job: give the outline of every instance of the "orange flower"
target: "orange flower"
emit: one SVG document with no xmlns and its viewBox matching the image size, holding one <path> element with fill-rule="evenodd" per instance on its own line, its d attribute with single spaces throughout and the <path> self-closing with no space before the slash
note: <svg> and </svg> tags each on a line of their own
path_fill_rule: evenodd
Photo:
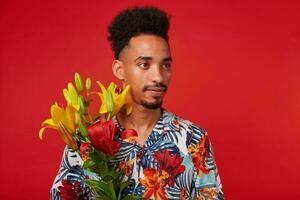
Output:
<svg viewBox="0 0 300 200">
<path fill-rule="evenodd" d="M 144 169 L 144 175 L 145 179 L 140 179 L 140 182 L 145 188 L 144 198 L 149 199 L 154 194 L 155 199 L 160 199 L 164 200 L 167 199 L 165 191 L 165 187 L 167 184 L 172 187 L 174 186 L 175 182 L 175 178 L 180 174 L 184 172 L 185 168 L 185 166 L 181 164 L 183 160 L 184 159 L 178 155 L 180 154 L 171 154 L 168 150 L 164 150 L 162 151 L 158 151 L 154 153 L 154 158 L 158 165 L 159 170 L 148 168 Z M 181 194 L 185 196 L 185 193 Z"/>
<path fill-rule="evenodd" d="M 79 120 L 79 115 L 74 107 L 72 106 L 67 105 L 65 109 L 61 107 L 56 103 L 51 106 L 51 118 L 48 119 L 42 122 L 42 127 L 39 132 L 39 137 L 42 141 L 42 136 L 45 129 L 47 128 L 51 128 L 59 131 L 60 135 L 62 139 L 65 143 L 67 145 L 74 150 L 77 149 L 77 145 L 73 135 L 75 132 L 78 120 Z"/>
<path fill-rule="evenodd" d="M 125 161 L 123 161 L 119 162 L 119 169 L 125 173 L 125 176 L 129 176 L 132 172 L 132 169 L 134 164 L 134 160 L 131 160 L 127 162 Z"/>
<path fill-rule="evenodd" d="M 189 154 L 190 152 L 192 156 L 192 160 L 196 169 L 198 176 L 199 176 L 203 173 L 207 174 L 209 173 L 209 169 L 207 167 L 205 163 L 205 159 L 208 155 L 209 156 L 208 148 L 209 142 L 207 135 L 205 133 L 199 142 L 196 146 L 194 146 L 190 144 L 188 147 Z"/>
<path fill-rule="evenodd" d="M 162 170 L 163 171 L 158 171 L 154 169 L 149 168 L 145 168 L 143 171 L 145 179 L 140 179 L 140 182 L 145 188 L 144 198 L 149 200 L 154 193 L 154 198 L 157 199 L 167 200 L 166 194 L 165 191 L 165 187 L 167 183 L 166 181 L 169 177 L 168 173 Z"/>
<path fill-rule="evenodd" d="M 203 200 L 201 199 L 213 200 L 217 198 L 217 192 L 215 187 L 210 188 L 206 187 L 202 188 L 199 191 L 198 196 L 196 200 Z"/>
<path fill-rule="evenodd" d="M 187 190 L 185 186 L 182 190 L 181 188 L 179 199 L 181 200 L 185 200 L 186 198 Z"/>
<path fill-rule="evenodd" d="M 80 150 L 81 156 L 83 161 L 85 161 L 89 158 L 88 157 L 86 153 L 88 149 L 88 145 L 91 143 L 85 142 L 87 143 L 82 143 L 80 146 Z"/>
</svg>

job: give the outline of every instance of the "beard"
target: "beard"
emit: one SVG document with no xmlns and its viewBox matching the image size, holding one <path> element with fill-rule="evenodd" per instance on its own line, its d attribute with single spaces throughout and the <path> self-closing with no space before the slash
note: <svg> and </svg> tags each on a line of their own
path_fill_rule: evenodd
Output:
<svg viewBox="0 0 300 200">
<path fill-rule="evenodd" d="M 143 101 L 142 100 L 141 105 L 148 109 L 156 109 L 161 107 L 163 103 L 163 101 L 158 99 L 156 100 L 158 101 L 152 102 Z"/>
<path fill-rule="evenodd" d="M 161 107 L 163 103 L 163 101 L 162 97 L 155 97 L 154 96 L 155 100 L 154 102 L 141 101 L 141 105 L 148 109 L 156 109 Z M 162 83 L 157 83 L 154 85 L 147 85 L 143 87 L 143 92 L 147 91 L 148 88 L 154 87 L 158 87 L 162 88 L 163 91 L 166 92 L 168 88 L 168 86 Z"/>
</svg>

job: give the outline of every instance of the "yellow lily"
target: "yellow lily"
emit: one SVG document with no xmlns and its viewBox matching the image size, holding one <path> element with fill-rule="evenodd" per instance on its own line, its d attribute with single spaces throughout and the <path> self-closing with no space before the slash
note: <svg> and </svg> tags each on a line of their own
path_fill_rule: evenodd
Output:
<svg viewBox="0 0 300 200">
<path fill-rule="evenodd" d="M 111 82 L 108 88 L 106 89 L 101 82 L 97 81 L 97 82 L 101 89 L 102 93 L 96 93 L 100 96 L 102 103 L 99 112 L 100 114 L 109 113 L 110 117 L 115 116 L 125 104 L 126 106 L 126 114 L 130 114 L 132 110 L 132 107 L 128 104 L 126 104 L 126 98 L 130 88 L 129 84 L 123 89 L 121 93 L 120 94 L 117 90 L 116 92 L 117 87 L 115 83 Z"/>
<path fill-rule="evenodd" d="M 80 105 L 80 99 L 76 90 L 74 86 L 70 81 L 68 84 L 68 89 L 63 89 L 63 94 L 68 104 L 69 105 L 73 106 L 77 111 L 79 110 L 81 106 Z"/>
<path fill-rule="evenodd" d="M 77 148 L 76 143 L 72 135 L 75 132 L 76 128 L 76 122 L 78 119 L 78 114 L 74 107 L 69 105 L 67 106 L 65 110 L 57 105 L 57 103 L 56 103 L 51 106 L 51 118 L 46 120 L 42 122 L 42 127 L 39 132 L 39 137 L 42 141 L 42 136 L 45 129 L 47 128 L 51 128 L 59 131 L 60 135 L 62 139 L 65 143 L 67 145 L 71 148 L 75 150 Z"/>
</svg>

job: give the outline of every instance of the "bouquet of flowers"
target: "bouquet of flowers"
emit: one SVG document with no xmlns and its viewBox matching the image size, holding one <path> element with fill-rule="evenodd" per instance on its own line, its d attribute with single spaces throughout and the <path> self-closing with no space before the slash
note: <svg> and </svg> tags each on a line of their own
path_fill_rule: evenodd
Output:
<svg viewBox="0 0 300 200">
<path fill-rule="evenodd" d="M 69 81 L 67 88 L 63 89 L 63 94 L 67 104 L 65 108 L 61 107 L 56 103 L 51 106 L 51 118 L 42 122 L 42 127 L 39 132 L 39 138 L 42 140 L 43 131 L 47 128 L 51 128 L 57 130 L 65 144 L 80 154 L 83 161 L 83 168 L 96 175 L 97 179 L 89 179 L 87 176 L 84 183 L 91 188 L 96 198 L 101 199 L 117 200 L 124 199 L 141 199 L 141 196 L 129 195 L 125 195 L 123 191 L 126 187 L 130 185 L 130 181 L 124 181 L 125 170 L 116 166 L 110 162 L 118 152 L 121 145 L 122 139 L 132 139 L 137 136 L 137 132 L 132 129 L 125 130 L 121 133 L 121 137 L 117 137 L 117 128 L 112 119 L 121 109 L 129 115 L 131 113 L 132 107 L 126 102 L 126 98 L 131 86 L 126 86 L 123 90 L 119 89 L 113 81 L 106 89 L 101 82 L 97 81 L 97 84 L 100 86 L 101 92 L 91 91 L 91 79 L 87 78 L 84 85 L 81 76 L 76 72 L 74 78 L 75 85 Z M 62 180 L 62 184 L 67 187 L 61 187 L 60 194 L 62 198 L 67 198 L 68 194 L 67 189 L 75 191 L 78 196 L 82 189 L 78 188 L 78 183 L 68 183 L 68 180 Z M 101 105 L 99 111 L 93 116 L 89 110 L 92 101 L 91 96 L 97 94 L 101 99 Z"/>
</svg>

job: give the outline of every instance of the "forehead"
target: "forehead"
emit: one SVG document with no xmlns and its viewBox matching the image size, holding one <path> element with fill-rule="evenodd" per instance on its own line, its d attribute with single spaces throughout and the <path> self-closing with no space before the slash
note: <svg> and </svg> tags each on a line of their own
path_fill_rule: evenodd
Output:
<svg viewBox="0 0 300 200">
<path fill-rule="evenodd" d="M 162 60 L 167 57 L 170 57 L 170 51 L 169 46 L 165 39 L 162 39 L 164 38 L 153 35 L 139 35 L 141 36 L 132 37 L 130 40 L 128 45 L 123 49 L 124 53 L 124 56 L 128 57 L 126 58 L 132 60 L 133 60 L 141 56 L 151 57 L 156 60 Z"/>
</svg>

